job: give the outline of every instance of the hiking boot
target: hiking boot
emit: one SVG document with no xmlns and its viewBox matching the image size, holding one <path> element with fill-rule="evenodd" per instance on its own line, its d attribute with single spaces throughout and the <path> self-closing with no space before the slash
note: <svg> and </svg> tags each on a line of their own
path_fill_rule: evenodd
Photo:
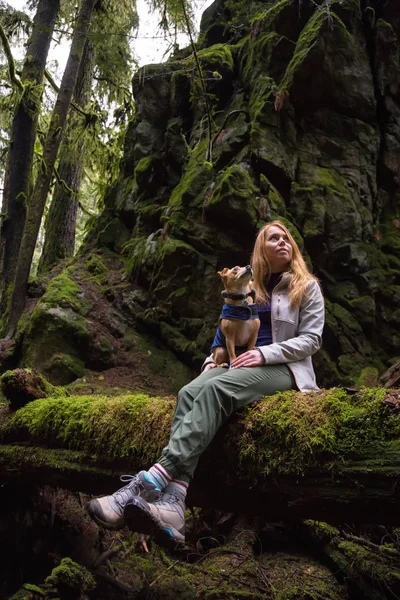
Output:
<svg viewBox="0 0 400 600">
<path fill-rule="evenodd" d="M 129 483 L 111 495 L 91 500 L 85 507 L 88 513 L 97 524 L 108 529 L 117 530 L 125 527 L 124 516 L 124 509 L 128 501 L 138 497 L 150 500 L 156 500 L 160 498 L 161 491 L 149 474 L 145 471 L 141 471 L 137 476 L 127 475 L 122 475 L 120 479 L 124 482 L 128 481 Z"/>
<path fill-rule="evenodd" d="M 158 501 L 148 502 L 141 496 L 135 496 L 128 501 L 125 507 L 124 514 L 124 519 L 127 526 L 134 531 L 146 534 L 152 534 L 156 542 L 161 546 L 169 548 L 174 548 L 177 544 L 184 545 L 185 541 L 185 505 L 184 501 L 173 494 L 163 493 Z"/>
</svg>

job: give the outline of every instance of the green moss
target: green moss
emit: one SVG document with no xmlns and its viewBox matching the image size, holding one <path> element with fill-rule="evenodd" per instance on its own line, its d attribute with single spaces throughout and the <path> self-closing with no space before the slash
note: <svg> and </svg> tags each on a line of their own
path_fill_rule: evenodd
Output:
<svg viewBox="0 0 400 600">
<path fill-rule="evenodd" d="M 190 352 L 196 348 L 196 342 L 189 340 L 180 332 L 178 328 L 171 325 L 165 322 L 161 322 L 161 333 L 165 341 L 167 341 L 169 346 L 175 350 L 179 355 L 179 353 Z"/>
<path fill-rule="evenodd" d="M 54 386 L 38 373 L 30 369 L 17 369 L 13 370 L 9 370 L 3 373 L 0 378 L 1 386 L 15 387 L 16 389 L 20 386 L 28 386 L 33 385 L 38 392 L 42 392 L 43 396 L 41 397 L 65 397 L 66 393 L 65 388 Z"/>
<path fill-rule="evenodd" d="M 400 417 L 382 403 L 388 390 L 376 388 L 365 389 L 354 395 L 348 395 L 344 389 L 333 389 L 313 393 L 285 392 L 262 400 L 245 410 L 242 423 L 236 441 L 241 468 L 249 479 L 257 479 L 260 473 L 302 473 L 317 466 L 339 472 L 346 457 L 353 459 L 359 455 L 379 457 L 383 445 L 393 441 L 393 449 L 400 444 Z M 123 458 L 137 464 L 147 465 L 154 461 L 167 442 L 175 401 L 163 398 L 152 398 L 145 394 L 137 394 L 114 397 L 95 396 L 43 399 L 32 402 L 7 418 L 1 429 L 1 439 L 4 445 L 17 441 L 27 441 L 52 447 L 79 450 L 98 459 L 109 462 Z"/>
<path fill-rule="evenodd" d="M 62 559 L 59 565 L 53 569 L 52 574 L 45 579 L 45 586 L 61 595 L 61 597 L 73 597 L 78 599 L 83 597 L 86 593 L 93 591 L 96 586 L 95 580 L 92 574 L 84 567 L 74 562 L 68 557 Z"/>
<path fill-rule="evenodd" d="M 376 23 L 376 27 L 379 28 L 384 28 L 390 30 L 393 34 L 393 35 L 397 37 L 393 29 L 393 26 L 388 22 L 381 18 L 379 18 Z"/>
<path fill-rule="evenodd" d="M 86 319 L 72 309 L 55 306 L 50 306 L 42 299 L 35 307 L 28 324 L 23 344 L 23 352 L 22 365 L 32 365 L 45 371 L 48 376 L 45 366 L 48 362 L 53 360 L 56 353 L 65 356 L 75 356 L 76 344 L 85 345 L 89 343 L 90 337 Z M 56 381 L 56 383 L 67 383 Z"/>
<path fill-rule="evenodd" d="M 218 80 L 223 76 L 233 71 L 234 63 L 231 48 L 228 44 L 219 43 L 198 51 L 197 54 L 203 73 L 208 78 L 213 77 Z M 189 70 L 198 69 L 193 54 L 181 61 L 182 66 L 185 71 Z M 182 74 L 178 72 L 173 75 L 174 80 Z M 198 78 L 197 76 L 195 83 L 197 86 L 199 83 Z"/>
<path fill-rule="evenodd" d="M 126 266 L 127 272 L 129 276 L 146 266 L 151 270 L 150 280 L 151 288 L 156 281 L 160 270 L 167 257 L 172 261 L 173 255 L 177 255 L 197 253 L 189 244 L 171 236 L 165 237 L 151 235 L 150 236 L 133 238 L 125 245 L 125 251 L 128 250 L 128 258 Z"/>
<path fill-rule="evenodd" d="M 87 268 L 90 273 L 101 276 L 105 274 L 108 270 L 107 267 L 101 259 L 96 254 L 92 254 L 88 259 L 86 262 Z"/>
<path fill-rule="evenodd" d="M 352 541 L 343 540 L 338 543 L 338 550 L 347 558 L 351 565 L 351 570 L 356 573 L 358 577 L 365 575 L 373 579 L 374 582 L 381 582 L 386 588 L 390 589 L 393 584 L 398 585 L 399 574 L 397 568 L 388 559 L 384 554 L 380 554 Z"/>
<path fill-rule="evenodd" d="M 230 46 L 227 44 L 220 43 L 201 50 L 198 53 L 199 60 L 203 68 L 208 69 L 212 69 L 220 67 L 224 70 L 233 71 L 234 63 Z M 192 56 L 189 60 L 194 60 Z"/>
<path fill-rule="evenodd" d="M 109 353 L 114 351 L 114 347 L 113 346 L 107 337 L 103 336 L 101 336 L 98 341 L 100 350 L 105 353 Z"/>
<path fill-rule="evenodd" d="M 249 109 L 250 119 L 252 123 L 252 130 L 254 132 L 255 124 L 260 118 L 266 106 L 267 105 L 272 107 L 273 101 L 273 95 L 276 91 L 276 85 L 274 80 L 270 77 L 266 75 L 261 75 L 256 80 L 254 84 L 251 88 L 251 93 L 249 103 Z"/>
<path fill-rule="evenodd" d="M 9 600 L 32 600 L 32 598 L 45 598 L 46 595 L 44 590 L 38 586 L 31 584 L 24 584 L 23 588 L 16 593 L 9 597 Z"/>
<path fill-rule="evenodd" d="M 140 336 L 136 335 L 134 341 L 135 350 L 137 350 L 144 353 L 152 371 L 162 377 L 168 379 L 172 392 L 176 393 L 191 379 L 191 372 L 187 367 L 177 360 L 176 355 L 168 348 L 159 343 L 157 345 L 148 338 L 142 335 Z M 168 343 L 169 348 L 176 348 L 181 351 L 192 349 L 190 342 L 175 330 L 171 335 L 167 325 L 164 323 L 163 335 Z M 151 385 L 151 381 L 148 381 L 149 385 Z"/>
<path fill-rule="evenodd" d="M 239 441 L 240 458 L 243 468 L 259 469 L 264 473 L 278 472 L 283 473 L 302 473 L 307 469 L 325 462 L 340 469 L 340 463 L 347 454 L 352 456 L 368 452 L 379 452 L 380 445 L 387 439 L 398 439 L 400 432 L 400 419 L 385 408 L 382 403 L 387 391 L 380 389 L 365 390 L 358 395 L 350 396 L 342 389 L 332 389 L 315 393 L 303 394 L 296 392 L 287 392 L 266 399 L 247 411 L 244 423 L 245 432 Z"/>
<path fill-rule="evenodd" d="M 47 308 L 60 307 L 71 308 L 77 313 L 81 315 L 86 315 L 91 307 L 90 303 L 82 297 L 83 295 L 81 287 L 72 278 L 72 268 L 66 268 L 57 276 L 51 280 L 46 289 L 45 293 L 41 299 L 40 304 L 44 303 Z"/>
<path fill-rule="evenodd" d="M 259 191 L 252 181 L 248 171 L 238 164 L 227 168 L 217 183 L 207 203 L 207 214 L 211 215 L 216 212 L 223 214 L 241 213 L 247 219 L 249 218 L 253 225 L 257 222 L 258 212 L 258 203 Z"/>
<path fill-rule="evenodd" d="M 260 188 L 262 194 L 266 193 L 268 199 L 268 203 L 273 213 L 279 216 L 284 216 L 286 211 L 286 205 L 284 200 L 278 191 L 271 183 L 264 174 L 260 173 Z"/>
<path fill-rule="evenodd" d="M 358 382 L 359 386 L 370 387 L 374 387 L 377 385 L 379 377 L 379 372 L 377 368 L 373 367 L 365 367 L 361 372 Z"/>
<path fill-rule="evenodd" d="M 315 183 L 320 186 L 327 190 L 332 190 L 335 194 L 340 196 L 344 199 L 350 199 L 350 193 L 347 186 L 346 181 L 339 173 L 333 169 L 329 169 L 320 167 L 316 167 L 315 172 Z"/>
<path fill-rule="evenodd" d="M 147 174 L 151 170 L 153 162 L 153 157 L 142 157 L 136 166 L 134 172 L 134 179 L 133 186 L 132 190 L 136 190 L 137 191 L 142 189 L 143 184 L 145 184 L 148 179 Z"/>
<path fill-rule="evenodd" d="M 299 553 L 271 552 L 263 554 L 260 558 L 260 563 L 268 574 L 268 580 L 273 600 L 342 600 L 348 598 L 345 589 L 336 581 L 335 577 L 328 567 L 320 564 L 310 556 L 305 556 Z"/>
<path fill-rule="evenodd" d="M 292 9 L 292 0 L 281 0 L 277 2 L 265 12 L 258 14 L 251 19 L 251 23 L 253 27 L 257 24 L 261 24 L 263 31 L 268 31 L 276 27 L 276 22 L 278 18 L 282 15 L 284 10 L 287 8 Z"/>
<path fill-rule="evenodd" d="M 356 319 L 352 315 L 352 314 L 343 307 L 336 303 L 333 303 L 330 305 L 333 316 L 341 323 L 351 332 L 358 335 L 362 335 L 362 329 L 360 325 Z"/>
<path fill-rule="evenodd" d="M 3 427 L 2 434 L 4 439 L 19 439 L 21 435 L 39 444 L 43 443 L 55 447 L 81 450 L 88 454 L 94 454 L 107 460 L 132 457 L 141 458 L 144 464 L 155 460 L 162 448 L 167 443 L 170 425 L 175 402 L 171 400 L 152 398 L 145 394 L 138 394 L 110 398 L 103 396 L 72 396 L 68 398 L 50 398 L 32 402 L 15 413 Z"/>
<path fill-rule="evenodd" d="M 142 157 L 136 166 L 134 170 L 135 175 L 146 172 L 151 166 L 152 162 L 152 157 Z"/>
<path fill-rule="evenodd" d="M 347 31 L 345 26 L 341 19 L 333 12 L 325 8 L 319 7 L 313 14 L 302 31 L 298 39 L 293 56 L 288 65 L 279 86 L 280 91 L 289 90 L 293 82 L 294 77 L 303 64 L 309 54 L 317 43 L 321 33 L 322 28 L 329 23 L 333 23 L 330 27 L 339 27 L 347 36 L 351 35 Z"/>
<path fill-rule="evenodd" d="M 53 352 L 47 361 L 42 364 L 43 371 L 54 381 L 58 382 L 65 385 L 76 379 L 84 376 L 85 372 L 85 364 L 83 360 L 73 355 L 60 352 Z"/>
<path fill-rule="evenodd" d="M 319 539 L 324 541 L 333 539 L 339 535 L 339 530 L 335 527 L 327 523 L 318 521 L 309 520 L 305 520 L 303 524 L 307 527 L 311 527 Z"/>
<path fill-rule="evenodd" d="M 165 222 L 174 218 L 174 213 L 182 207 L 187 205 L 194 206 L 203 204 L 206 189 L 213 179 L 213 168 L 211 164 L 205 160 L 208 144 L 208 140 L 201 140 L 196 145 L 190 155 L 188 163 L 179 183 L 172 192 L 168 205 L 167 213 L 164 217 Z"/>
<path fill-rule="evenodd" d="M 260 34 L 256 40 L 252 40 L 249 44 L 246 63 L 243 69 L 243 76 L 244 80 L 250 83 L 251 81 L 256 86 L 262 73 L 257 65 L 269 65 L 272 58 L 273 52 L 283 38 L 274 31 L 268 31 L 270 32 Z M 256 73 L 259 77 L 254 77 Z"/>
<path fill-rule="evenodd" d="M 89 474 L 95 477 L 106 477 L 111 475 L 110 470 L 103 467 L 99 466 L 99 458 L 94 455 L 90 457 L 85 456 L 83 461 L 82 452 L 63 449 L 56 449 L 42 448 L 38 446 L 32 447 L 20 446 L 15 444 L 9 445 L 0 445 L 0 461 L 7 464 L 9 468 L 20 469 L 22 464 L 33 473 L 37 469 L 54 469 L 55 473 L 58 470 L 68 473 L 73 477 L 81 475 L 83 471 L 86 477 Z"/>
</svg>

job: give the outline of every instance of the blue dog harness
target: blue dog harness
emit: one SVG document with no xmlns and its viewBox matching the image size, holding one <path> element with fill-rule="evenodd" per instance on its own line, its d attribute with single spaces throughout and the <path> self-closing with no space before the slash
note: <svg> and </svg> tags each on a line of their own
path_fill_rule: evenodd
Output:
<svg viewBox="0 0 400 600">
<path fill-rule="evenodd" d="M 256 305 L 254 304 L 243 306 L 237 306 L 228 304 L 224 304 L 221 311 L 220 319 L 227 318 L 241 320 L 245 321 L 251 319 L 258 318 L 258 313 Z M 214 348 L 222 346 L 226 348 L 226 342 L 225 337 L 222 332 L 220 326 L 218 326 L 214 340 L 211 346 L 211 352 Z M 239 346 L 235 348 L 239 351 L 247 350 L 247 346 Z"/>
<path fill-rule="evenodd" d="M 224 304 L 220 318 L 232 318 L 246 320 L 250 318 L 260 318 L 260 327 L 256 343 L 256 347 L 271 344 L 273 341 L 272 336 L 271 313 L 271 303 L 269 300 L 265 305 L 257 304 L 253 304 L 245 306 L 236 306 Z M 226 342 L 225 337 L 221 331 L 220 326 L 218 326 L 215 337 L 211 346 L 211 351 L 218 346 L 226 347 Z M 274 288 L 280 280 L 282 273 L 272 273 L 267 285 L 267 290 L 270 296 Z M 237 354 L 241 353 L 247 350 L 247 346 L 235 348 Z M 229 314 L 225 314 L 224 310 L 236 312 Z M 243 295 L 239 297 L 231 299 L 242 299 Z M 222 296 L 227 297 L 226 293 L 222 292 Z M 252 295 L 254 300 L 253 294 L 248 295 Z"/>
<path fill-rule="evenodd" d="M 220 320 L 226 318 L 243 320 L 247 320 L 255 318 L 258 318 L 258 312 L 255 304 L 243 306 L 238 306 L 227 304 L 223 304 L 222 311 L 220 316 Z"/>
</svg>

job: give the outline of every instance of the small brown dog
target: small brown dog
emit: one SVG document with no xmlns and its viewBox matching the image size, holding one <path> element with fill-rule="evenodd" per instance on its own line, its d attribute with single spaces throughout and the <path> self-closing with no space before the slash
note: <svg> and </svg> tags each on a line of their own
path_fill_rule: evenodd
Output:
<svg viewBox="0 0 400 600">
<path fill-rule="evenodd" d="M 217 273 L 224 281 L 225 289 L 222 293 L 225 301 L 220 318 L 220 324 L 212 349 L 214 361 L 217 366 L 229 366 L 236 357 L 236 347 L 243 347 L 249 350 L 253 349 L 257 339 L 260 323 L 255 305 L 248 301 L 249 295 L 254 300 L 255 292 L 251 288 L 250 283 L 252 276 L 252 270 L 250 266 L 242 267 L 236 266 L 231 269 L 225 268 Z M 226 347 L 220 345 L 219 330 L 225 337 Z"/>
</svg>

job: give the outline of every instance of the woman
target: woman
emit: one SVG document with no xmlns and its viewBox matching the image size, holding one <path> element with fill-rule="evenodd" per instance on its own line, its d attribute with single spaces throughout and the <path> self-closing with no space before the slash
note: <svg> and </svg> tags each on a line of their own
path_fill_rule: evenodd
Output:
<svg viewBox="0 0 400 600">
<path fill-rule="evenodd" d="M 136 476 L 123 476 L 129 483 L 112 495 L 92 500 L 87 506 L 87 510 L 97 523 L 111 529 L 119 529 L 126 524 L 135 531 L 154 534 L 158 543 L 184 543 L 185 507 L 186 492 L 200 456 L 210 443 L 218 429 L 233 412 L 264 396 L 291 389 L 307 391 L 317 388 L 311 357 L 320 347 L 324 320 L 324 302 L 317 279 L 309 272 L 295 240 L 285 226 L 280 221 L 273 221 L 260 230 L 255 243 L 252 259 L 254 285 L 261 324 L 256 348 L 245 352 L 235 359 L 230 370 L 216 367 L 211 356 L 205 361 L 202 374 L 180 390 L 168 444 L 157 463 L 147 471 L 142 471 Z"/>
</svg>

